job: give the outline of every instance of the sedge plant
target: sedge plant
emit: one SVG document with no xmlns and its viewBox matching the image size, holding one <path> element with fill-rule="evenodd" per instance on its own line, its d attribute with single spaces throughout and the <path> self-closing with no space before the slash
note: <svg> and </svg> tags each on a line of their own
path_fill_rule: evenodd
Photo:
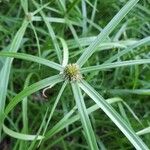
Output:
<svg viewBox="0 0 150 150">
<path fill-rule="evenodd" d="M 105 42 L 110 40 L 110 35 L 125 17 L 138 2 L 140 0 L 129 0 L 108 23 L 104 28 L 99 27 L 87 19 L 87 3 L 93 8 L 91 19 L 93 21 L 97 10 L 96 9 L 97 1 L 92 5 L 90 1 L 82 0 L 82 13 L 83 21 L 81 24 L 72 20 L 68 17 L 72 11 L 79 12 L 79 7 L 77 7 L 80 1 L 68 1 L 71 3 L 67 9 L 66 2 L 58 0 L 57 4 L 65 18 L 49 17 L 45 15 L 44 10 L 47 9 L 56 13 L 61 14 L 57 9 L 50 7 L 51 2 L 44 4 L 38 4 L 36 1 L 32 0 L 32 5 L 37 9 L 31 13 L 28 8 L 30 2 L 21 0 L 21 7 L 23 8 L 25 17 L 21 26 L 10 45 L 0 53 L 1 58 L 8 57 L 3 60 L 2 67 L 0 73 L 0 120 L 1 122 L 0 127 L 1 133 L 3 131 L 10 136 L 19 140 L 14 149 L 34 149 L 38 147 L 42 149 L 47 149 L 43 146 L 46 141 L 52 138 L 63 129 L 66 129 L 67 135 L 62 136 L 52 143 L 50 148 L 61 140 L 64 145 L 64 150 L 66 146 L 63 139 L 71 134 L 81 130 L 81 134 L 83 135 L 86 145 L 79 148 L 92 150 L 105 149 L 98 135 L 96 134 L 91 115 L 94 111 L 102 110 L 119 129 L 136 150 L 147 150 L 149 149 L 139 135 L 141 135 L 149 132 L 149 127 L 142 130 L 136 133 L 126 117 L 124 110 L 122 107 L 121 103 L 124 103 L 127 108 L 138 121 L 141 122 L 131 109 L 121 98 L 117 97 L 106 99 L 86 80 L 88 74 L 95 72 L 106 71 L 112 69 L 116 69 L 129 66 L 146 65 L 150 64 L 150 60 L 148 57 L 125 60 L 120 59 L 124 56 L 127 55 L 135 49 L 143 45 L 147 45 L 150 41 L 150 37 L 146 37 L 138 41 L 131 40 L 130 42 L 128 41 L 124 44 L 117 40 L 119 35 L 126 26 L 125 23 L 114 38 L 114 42 Z M 7 103 L 6 100 L 8 86 L 12 64 L 14 58 L 28 61 L 38 63 L 40 70 L 43 66 L 47 66 L 49 70 L 56 70 L 55 74 L 30 85 L 30 82 L 33 76 L 39 77 L 37 73 L 29 73 L 25 81 L 24 88 Z M 43 95 L 46 96 L 46 92 L 51 90 L 59 84 L 63 84 L 62 85 L 53 105 L 46 110 L 40 125 L 35 135 L 29 134 L 29 129 L 30 123 L 28 119 L 28 97 L 37 92 L 43 89 Z M 40 41 L 34 23 L 40 21 L 45 24 L 48 30 L 47 34 L 43 30 L 39 29 L 39 32 L 46 34 L 51 38 L 55 52 L 55 56 L 57 63 L 48 59 L 43 58 L 41 50 Z M 29 54 L 17 52 L 22 44 L 23 37 L 28 27 L 32 30 L 35 37 L 38 50 L 38 56 L 36 56 Z M 13 129 L 8 128 L 6 122 L 10 122 L 11 125 L 15 127 L 15 125 L 8 116 L 19 102 L 22 102 L 22 108 L 23 128 L 21 132 L 12 130 Z M 95 65 L 88 65 L 91 58 L 99 49 L 110 49 L 116 47 L 122 49 L 110 57 L 102 63 L 99 62 Z M 66 24 L 70 30 L 75 40 L 67 42 L 60 36 L 56 36 L 55 32 L 52 26 L 51 22 Z M 84 27 L 81 35 L 86 37 L 87 32 L 91 30 L 93 26 L 101 32 L 96 36 L 91 38 L 83 38 L 80 40 L 76 31 L 73 25 Z M 74 101 L 72 109 L 68 110 L 65 103 L 60 101 L 62 99 L 64 91 L 67 87 L 71 87 L 72 95 L 71 101 Z M 52 126 L 53 115 L 58 112 L 56 110 L 60 102 L 63 106 L 64 116 Z M 68 127 L 80 119 L 81 125 L 80 127 L 74 129 L 70 132 Z M 122 112 L 123 116 L 110 104 L 117 103 Z M 91 104 L 88 109 L 85 99 L 87 95 L 90 98 Z M 70 48 L 78 48 L 78 52 L 71 52 Z M 70 61 L 72 57 L 70 56 L 79 58 L 72 63 Z M 31 141 L 30 144 L 25 141 Z M 1 140 L 5 137 L 1 136 Z M 137 6 L 141 9 L 140 5 Z M 90 24 L 88 29 L 88 23 Z M 147 88 L 146 92 L 149 92 Z M 37 121 L 35 117 L 35 123 Z"/>
</svg>

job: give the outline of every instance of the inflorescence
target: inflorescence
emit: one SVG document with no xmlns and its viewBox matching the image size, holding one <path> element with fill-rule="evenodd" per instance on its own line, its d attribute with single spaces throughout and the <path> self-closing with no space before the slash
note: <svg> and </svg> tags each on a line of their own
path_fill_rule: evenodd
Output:
<svg viewBox="0 0 150 150">
<path fill-rule="evenodd" d="M 68 64 L 64 69 L 63 74 L 65 79 L 71 81 L 78 81 L 82 79 L 82 75 L 81 75 L 79 66 L 76 64 Z"/>
</svg>

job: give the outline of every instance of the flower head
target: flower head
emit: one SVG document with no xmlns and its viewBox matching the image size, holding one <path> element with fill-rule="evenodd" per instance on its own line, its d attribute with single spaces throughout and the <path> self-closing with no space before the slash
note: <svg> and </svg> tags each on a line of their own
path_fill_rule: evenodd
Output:
<svg viewBox="0 0 150 150">
<path fill-rule="evenodd" d="M 68 64 L 65 68 L 63 72 L 64 78 L 70 81 L 74 81 L 78 80 L 78 81 L 82 79 L 82 75 L 81 75 L 79 66 L 76 64 Z"/>
</svg>

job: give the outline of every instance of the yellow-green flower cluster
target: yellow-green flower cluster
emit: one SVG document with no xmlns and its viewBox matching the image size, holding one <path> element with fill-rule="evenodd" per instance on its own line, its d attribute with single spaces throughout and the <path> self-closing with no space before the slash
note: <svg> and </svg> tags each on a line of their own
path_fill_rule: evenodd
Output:
<svg viewBox="0 0 150 150">
<path fill-rule="evenodd" d="M 65 68 L 63 74 L 64 74 L 64 78 L 70 81 L 76 81 L 77 80 L 78 81 L 82 79 L 82 75 L 81 75 L 79 66 L 76 64 L 68 64 Z"/>
</svg>

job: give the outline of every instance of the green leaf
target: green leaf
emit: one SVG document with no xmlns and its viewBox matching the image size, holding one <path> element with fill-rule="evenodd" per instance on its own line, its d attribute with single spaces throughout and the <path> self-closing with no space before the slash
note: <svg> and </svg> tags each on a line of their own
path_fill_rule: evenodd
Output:
<svg viewBox="0 0 150 150">
<path fill-rule="evenodd" d="M 5 115 L 6 115 L 21 101 L 22 101 L 23 98 L 35 92 L 48 86 L 54 84 L 58 83 L 63 81 L 63 79 L 61 75 L 54 75 L 56 76 L 49 77 L 33 84 L 23 90 L 13 98 L 9 104 L 7 106 L 5 110 Z"/>
<path fill-rule="evenodd" d="M 88 143 L 91 150 L 98 150 L 98 148 L 95 135 L 93 130 L 92 127 L 87 111 L 83 98 L 82 94 L 77 82 L 73 82 L 71 83 L 74 95 L 74 96 L 77 106 L 81 120 L 83 128 L 85 133 L 86 139 Z"/>
<path fill-rule="evenodd" d="M 2 121 L 2 115 L 4 111 L 6 97 L 7 93 L 7 89 L 8 85 L 10 72 L 11 68 L 11 63 L 12 65 L 13 58 L 6 58 L 4 62 L 4 64 L 0 72 L 0 90 L 1 88 L 0 93 L 0 123 L 1 121 L 0 126 L 0 133 L 1 135 Z M 17 52 L 19 48 L 26 29 L 28 25 L 28 22 L 25 20 L 24 20 L 21 27 L 20 28 L 16 34 L 10 46 L 10 47 L 9 51 L 12 52 Z"/>
<path fill-rule="evenodd" d="M 127 47 L 132 45 L 139 41 L 140 40 L 135 40 L 131 39 L 133 40 L 123 40 L 115 42 L 113 42 L 115 41 L 111 42 L 107 41 L 109 42 L 104 42 L 99 45 L 98 44 L 98 49 L 95 51 L 98 52 L 104 50 L 105 50 L 109 49 L 108 50 L 116 48 L 127 48 Z M 79 38 L 79 43 L 82 47 L 87 46 L 89 46 L 96 38 L 94 35 L 93 37 Z M 68 40 L 67 42 L 69 49 L 71 49 L 78 48 L 79 46 L 76 42 L 75 40 Z M 81 52 L 82 54 L 83 50 L 79 51 L 76 51 L 76 53 L 80 54 Z"/>
<path fill-rule="evenodd" d="M 81 83 L 79 83 L 79 85 L 95 102 L 107 115 L 116 125 L 124 134 L 137 150 L 149 150 L 149 149 L 145 144 L 136 134 L 133 130 L 133 129 L 128 126 L 127 124 L 115 110 L 112 106 L 108 104 L 104 98 L 97 92 L 85 81 L 81 81 Z"/>
<path fill-rule="evenodd" d="M 22 131 L 23 133 L 27 133 L 28 131 L 28 101 L 27 97 L 24 97 L 22 101 L 22 115 L 23 127 Z M 29 85 L 30 80 L 33 74 L 34 73 L 30 73 L 27 77 L 24 84 L 24 89 L 26 89 Z"/>
<path fill-rule="evenodd" d="M 51 37 L 51 39 L 53 43 L 54 47 L 56 51 L 57 56 L 60 63 L 62 63 L 62 56 L 61 52 L 57 39 L 54 31 L 51 24 L 50 24 L 46 18 L 46 17 L 43 11 L 41 9 L 40 13 L 48 29 L 48 31 Z M 34 0 L 32 0 L 33 4 L 35 5 L 38 10 L 39 8 L 39 4 Z"/>
<path fill-rule="evenodd" d="M 68 63 L 69 55 L 68 48 L 67 44 L 63 38 L 59 37 L 58 38 L 61 42 L 63 49 L 63 57 L 62 66 L 65 67 Z"/>
<path fill-rule="evenodd" d="M 36 141 L 43 128 L 45 127 L 46 118 L 48 117 L 48 107 L 47 109 L 44 116 L 41 124 L 37 132 L 36 137 L 31 143 L 31 144 L 28 149 L 29 150 L 31 150 L 36 149 L 34 147 L 36 143 Z M 45 138 L 44 135 L 43 137 Z M 42 140 L 41 138 L 40 140 Z"/>
<path fill-rule="evenodd" d="M 22 53 L 7 52 L 0 52 L 0 56 L 9 57 L 11 57 L 25 60 L 34 62 L 45 65 L 46 66 L 53 68 L 57 70 L 62 71 L 63 69 L 64 68 L 60 65 L 54 62 L 50 61 L 46 59 L 31 55 Z"/>
<path fill-rule="evenodd" d="M 53 23 L 57 23 L 66 24 L 67 23 L 66 19 L 62 18 L 54 17 L 46 17 L 45 15 L 45 18 L 48 22 Z M 33 16 L 32 19 L 32 21 L 37 21 L 35 22 L 39 21 L 43 21 L 43 18 L 39 16 Z M 71 24 L 78 26 L 81 26 L 81 24 L 77 22 L 69 20 Z"/>
<path fill-rule="evenodd" d="M 81 69 L 81 71 L 82 73 L 94 71 L 104 70 L 114 68 L 128 66 L 136 65 L 145 64 L 149 64 L 150 63 L 150 59 L 142 59 L 138 60 L 133 60 L 125 61 L 110 63 L 105 63 L 101 65 L 99 65 L 88 67 Z"/>
<path fill-rule="evenodd" d="M 34 26 L 32 22 L 30 22 L 31 27 L 35 36 L 36 41 L 37 45 L 36 43 L 38 51 L 39 58 L 40 56 L 41 58 L 41 51 L 40 44 L 37 32 L 36 33 L 36 28 Z"/>
<path fill-rule="evenodd" d="M 49 124 L 53 115 L 57 105 L 62 95 L 63 91 L 64 91 L 66 86 L 68 82 L 66 81 L 65 81 L 62 86 L 59 92 L 54 104 L 52 108 L 47 121 L 42 135 L 44 136 L 48 127 Z M 40 142 L 41 144 L 41 141 Z"/>
<path fill-rule="evenodd" d="M 134 49 L 136 48 L 145 45 L 143 46 L 150 45 L 150 36 L 145 38 L 144 38 L 138 41 L 134 44 L 133 44 L 130 46 L 126 48 L 118 53 L 111 57 L 106 61 L 103 63 L 108 63 L 112 62 L 116 60 L 120 57 L 124 55 L 129 53 L 130 52 Z"/>
<path fill-rule="evenodd" d="M 116 14 L 113 18 L 106 26 L 97 37 L 84 52 L 78 60 L 77 63 L 80 67 L 84 65 L 84 64 L 90 57 L 95 51 L 99 44 L 103 42 L 108 36 L 115 28 L 126 15 L 136 4 L 139 0 L 132 0 L 128 1 L 124 7 Z"/>
<path fill-rule="evenodd" d="M 82 30 L 83 33 L 81 34 L 85 35 L 87 32 L 87 11 L 86 0 L 82 0 L 81 3 L 82 1 L 82 11 L 83 23 L 83 27 L 82 25 L 83 31 Z"/>
<path fill-rule="evenodd" d="M 38 135 L 39 136 L 35 135 L 30 135 L 16 132 L 8 128 L 4 125 L 3 124 L 3 129 L 5 133 L 14 138 L 22 140 L 31 140 L 31 141 L 35 139 L 36 137 L 36 140 L 40 140 L 44 138 L 44 136 Z"/>
<path fill-rule="evenodd" d="M 70 125 L 71 124 L 72 124 L 80 119 L 80 115 L 79 114 L 75 115 L 72 117 L 71 117 L 73 113 L 76 109 L 75 108 L 73 109 L 64 116 L 65 117 L 61 119 L 57 124 L 53 126 L 53 128 L 48 131 L 45 136 L 46 138 L 46 139 L 51 137 L 57 133 L 61 130 Z M 95 111 L 99 109 L 99 106 L 96 104 L 87 109 L 88 114 L 90 114 Z M 118 102 L 120 102 L 123 100 L 119 98 L 114 97 L 116 98 L 112 98 L 105 100 L 110 104 Z"/>
<path fill-rule="evenodd" d="M 146 127 L 148 128 L 145 128 L 141 130 L 136 133 L 138 135 L 142 135 L 150 133 L 150 127 Z"/>
<path fill-rule="evenodd" d="M 56 140 L 50 142 L 52 143 L 49 143 L 48 148 L 49 150 L 55 145 L 61 141 L 61 140 L 66 138 L 70 136 L 72 134 L 80 130 L 81 128 L 82 127 L 78 127 L 70 131 L 65 134 L 64 134 L 56 139 Z"/>
<path fill-rule="evenodd" d="M 49 2 L 45 4 L 40 7 L 37 5 L 37 9 L 33 12 L 33 16 L 40 12 L 41 11 L 45 8 L 51 3 Z"/>
<path fill-rule="evenodd" d="M 26 15 L 28 12 L 28 0 L 21 0 L 21 4 Z"/>
<path fill-rule="evenodd" d="M 29 129 L 28 128 L 29 123 L 28 118 L 28 99 L 26 96 L 22 101 L 22 117 L 23 127 L 21 132 L 25 134 L 28 134 Z M 27 77 L 24 84 L 24 89 L 28 87 L 30 82 L 30 80 L 33 75 L 33 73 L 30 73 Z M 23 141 L 20 143 L 20 147 L 27 149 L 27 142 Z"/>
<path fill-rule="evenodd" d="M 127 95 L 131 94 L 144 95 L 150 95 L 150 89 L 113 89 L 111 90 L 110 88 L 109 92 L 115 94 L 122 94 Z"/>
<path fill-rule="evenodd" d="M 51 130 L 47 131 L 46 136 L 45 134 L 46 139 L 53 136 L 53 135 L 57 133 L 61 130 L 67 126 L 68 118 L 70 118 L 76 110 L 77 108 L 75 107 L 77 106 L 73 107 L 73 109 L 68 113 L 54 126 L 53 127 Z"/>
</svg>

